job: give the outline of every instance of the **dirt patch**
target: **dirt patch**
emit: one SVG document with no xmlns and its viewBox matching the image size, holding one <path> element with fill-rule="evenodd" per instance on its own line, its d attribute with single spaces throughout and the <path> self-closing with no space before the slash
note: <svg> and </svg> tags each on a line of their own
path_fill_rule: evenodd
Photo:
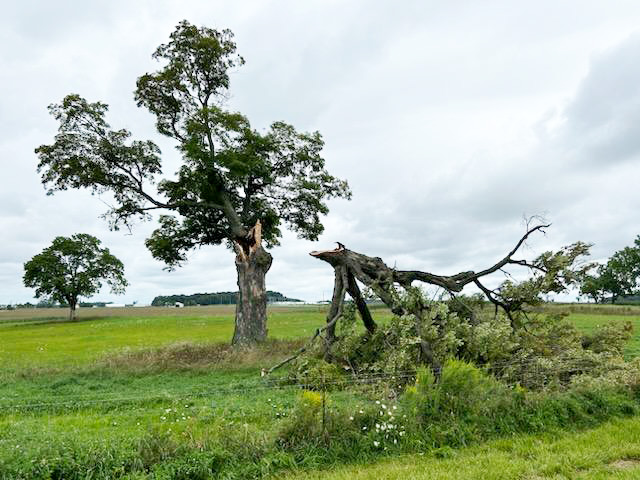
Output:
<svg viewBox="0 0 640 480">
<path fill-rule="evenodd" d="M 621 459 L 610 463 L 611 468 L 612 467 L 618 469 L 627 469 L 636 468 L 640 467 L 640 460 L 634 459 Z"/>
</svg>

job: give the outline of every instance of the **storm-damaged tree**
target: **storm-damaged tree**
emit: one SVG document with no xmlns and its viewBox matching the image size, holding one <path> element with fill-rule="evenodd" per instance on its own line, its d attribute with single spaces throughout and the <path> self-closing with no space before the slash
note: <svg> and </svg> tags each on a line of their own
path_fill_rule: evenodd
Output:
<svg viewBox="0 0 640 480">
<path fill-rule="evenodd" d="M 90 235 L 81 233 L 66 237 L 59 236 L 54 239 L 51 245 L 24 264 L 24 274 L 23 279 L 25 286 L 36 289 L 36 298 L 44 297 L 55 302 L 68 304 L 70 309 L 69 314 L 69 320 L 73 321 L 76 317 L 76 308 L 79 297 L 88 297 L 98 292 L 102 286 L 102 282 L 106 282 L 111 288 L 112 293 L 118 294 L 123 293 L 127 283 L 124 277 L 124 268 L 122 262 L 110 253 L 107 248 L 100 248 L 100 240 Z"/>
<path fill-rule="evenodd" d="M 449 321 L 447 315 L 438 314 L 433 302 L 426 299 L 413 284 L 417 282 L 437 287 L 453 300 L 468 285 L 474 285 L 495 308 L 496 318 L 499 311 L 508 319 L 512 333 L 526 327 L 528 308 L 543 303 L 545 296 L 552 293 L 562 293 L 577 285 L 593 264 L 585 262 L 584 258 L 589 254 L 590 245 L 580 241 L 555 251 L 546 252 L 531 260 L 515 257 L 530 236 L 536 232 L 543 232 L 550 225 L 539 223 L 532 226 L 533 219 L 528 222 L 526 232 L 504 257 L 489 267 L 478 271 L 466 271 L 448 276 L 413 270 L 400 270 L 387 266 L 381 258 L 368 256 L 348 249 L 339 243 L 337 249 L 311 252 L 311 255 L 330 264 L 334 268 L 335 278 L 332 302 L 328 312 L 326 325 L 317 330 L 309 343 L 293 355 L 271 369 L 272 371 L 295 359 L 307 350 L 317 338 L 322 337 L 324 341 L 325 360 L 331 360 L 332 345 L 337 341 L 336 326 L 344 314 L 345 295 L 348 293 L 359 313 L 368 336 L 376 335 L 378 327 L 371 314 L 358 285 L 358 281 L 372 291 L 397 317 L 412 318 L 413 326 L 411 337 L 406 339 L 407 343 L 419 345 L 420 360 L 437 370 L 441 367 L 434 349 L 440 335 L 448 335 L 445 324 Z M 524 267 L 532 273 L 527 280 L 516 282 L 505 269 L 511 267 Z M 507 274 L 508 278 L 495 288 L 489 288 L 485 283 L 485 279 L 495 273 Z M 462 306 L 469 311 L 468 321 L 470 326 L 477 322 L 476 313 L 468 304 Z M 427 329 L 436 333 L 434 339 L 425 334 Z"/>
<path fill-rule="evenodd" d="M 152 141 L 130 141 L 131 133 L 126 129 L 113 130 L 105 120 L 106 103 L 90 103 L 77 95 L 69 95 L 59 104 L 50 106 L 51 113 L 61 123 L 54 143 L 36 148 L 40 161 L 38 168 L 49 193 L 70 188 L 87 188 L 96 193 L 110 192 L 116 203 L 106 214 L 115 228 L 130 224 L 132 220 L 148 218 L 151 212 L 160 211 L 159 226 L 145 243 L 154 257 L 163 261 L 171 268 L 186 260 L 186 253 L 195 246 L 225 244 L 235 249 L 239 291 L 233 344 L 248 345 L 265 339 L 267 333 L 265 277 L 273 258 L 263 247 L 277 245 L 283 223 L 303 238 L 316 239 L 323 229 L 319 216 L 328 212 L 325 200 L 332 197 L 351 197 L 347 183 L 330 175 L 321 154 L 323 140 L 318 132 L 300 133 L 286 123 L 276 122 L 264 133 L 253 130 L 245 116 L 221 108 L 229 87 L 229 70 L 243 64 L 230 31 L 196 27 L 183 20 L 170 37 L 170 41 L 158 47 L 153 56 L 163 64 L 161 70 L 143 75 L 137 80 L 136 101 L 156 116 L 158 132 L 175 140 L 184 160 L 175 180 L 155 180 L 162 173 L 159 148 Z"/>
</svg>

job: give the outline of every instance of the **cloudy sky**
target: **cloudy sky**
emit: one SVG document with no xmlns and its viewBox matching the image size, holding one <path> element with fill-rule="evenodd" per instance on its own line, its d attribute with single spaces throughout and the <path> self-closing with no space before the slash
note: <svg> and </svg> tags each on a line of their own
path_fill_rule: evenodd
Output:
<svg viewBox="0 0 640 480">
<path fill-rule="evenodd" d="M 134 105 L 133 92 L 137 76 L 159 68 L 150 55 L 182 18 L 203 26 L 232 29 L 246 65 L 233 74 L 229 107 L 247 115 L 255 127 L 262 129 L 278 119 L 294 124 L 298 130 L 320 130 L 326 142 L 324 153 L 330 172 L 351 182 L 353 200 L 332 202 L 320 242 L 303 241 L 286 233 L 267 278 L 268 288 L 312 302 L 330 296 L 334 274 L 327 265 L 308 256 L 310 250 L 330 248 L 339 240 L 353 250 L 380 257 L 402 269 L 421 269 L 441 274 L 485 267 L 501 257 L 523 232 L 522 216 L 541 214 L 553 223 L 546 236 L 533 238 L 524 254 L 528 256 L 578 240 L 594 242 L 593 259 L 604 259 L 640 235 L 640 1 L 541 0 L 536 2 L 492 1 L 263 1 L 23 1 L 3 2 L 0 18 L 0 163 L 0 304 L 33 301 L 33 291 L 22 286 L 23 263 L 47 246 L 55 236 L 84 232 L 98 236 L 125 265 L 130 286 L 125 296 L 115 297 L 104 291 L 94 299 L 147 303 L 158 294 L 209 292 L 236 289 L 233 255 L 223 247 L 207 247 L 193 252 L 185 267 L 167 273 L 142 245 L 155 222 L 137 224 L 132 232 L 111 232 L 99 216 L 106 209 L 102 199 L 80 190 L 46 196 L 36 171 L 35 147 L 52 142 L 57 126 L 45 108 L 71 92 L 110 104 L 109 121 L 114 128 L 130 128 L 135 138 L 155 140 L 162 148 L 166 175 L 173 175 L 181 161 L 172 143 L 154 132 L 154 117 Z"/>
</svg>

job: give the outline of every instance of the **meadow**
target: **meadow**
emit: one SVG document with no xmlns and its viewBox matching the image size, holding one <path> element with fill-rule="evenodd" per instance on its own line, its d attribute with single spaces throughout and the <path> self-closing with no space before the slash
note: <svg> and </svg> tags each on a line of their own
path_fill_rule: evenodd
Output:
<svg viewBox="0 0 640 480">
<path fill-rule="evenodd" d="M 258 458 L 270 436 L 284 428 L 300 394 L 300 386 L 262 379 L 260 369 L 270 367 L 300 345 L 325 321 L 326 306 L 271 307 L 268 311 L 270 342 L 249 352 L 235 352 L 228 347 L 233 325 L 233 306 L 209 307 L 164 308 L 80 309 L 78 322 L 65 322 L 66 311 L 60 309 L 3 311 L 0 316 L 0 478 L 18 478 L 22 467 L 32 476 L 39 461 L 44 475 L 60 478 L 110 478 L 116 468 L 122 468 L 120 478 L 177 478 L 176 467 L 163 477 L 163 462 L 175 457 L 194 456 L 193 464 L 210 466 L 211 456 L 194 458 L 205 449 L 242 450 L 252 470 L 243 470 L 244 464 L 233 465 L 234 478 L 247 478 L 282 470 L 326 468 L 328 463 L 351 463 L 349 456 L 277 455 Z M 640 309 L 628 307 L 601 309 L 591 307 L 570 314 L 568 318 L 586 333 L 607 322 L 631 321 L 636 328 L 625 354 L 629 358 L 640 355 Z M 500 465 L 500 447 L 482 446 L 452 450 L 454 458 L 417 457 L 407 461 L 416 468 L 435 469 L 463 468 L 463 464 Z M 593 472 L 609 472 L 612 461 L 640 457 L 637 435 L 622 432 L 639 427 L 637 418 L 616 421 L 592 438 L 615 437 L 620 446 L 619 458 L 595 456 Z M 589 431 L 563 435 L 557 446 L 551 436 L 518 437 L 512 441 L 516 452 L 533 443 L 541 448 L 540 459 L 558 452 L 557 462 L 565 462 L 560 454 L 564 446 L 576 455 L 576 472 L 586 457 L 569 444 L 583 445 L 580 435 L 589 435 Z M 335 478 L 403 478 L 404 460 L 399 459 L 369 467 L 334 471 Z M 332 405 L 356 410 L 371 402 L 371 392 L 331 392 Z M 208 432 L 214 430 L 226 432 L 240 443 L 213 447 Z M 509 470 L 499 469 L 493 478 L 524 478 L 525 466 Z M 604 416 L 598 420 L 582 422 L 580 428 L 594 427 L 608 419 Z M 391 314 L 380 308 L 373 315 L 382 322 Z M 380 452 L 364 452 L 362 458 L 370 460 L 381 457 Z M 90 464 L 94 470 L 82 477 L 73 475 Z M 182 478 L 200 478 L 192 471 Z M 540 479 L 552 470 L 541 468 Z M 630 469 L 621 469 L 619 479 Z M 324 469 L 317 478 L 326 478 Z"/>
</svg>

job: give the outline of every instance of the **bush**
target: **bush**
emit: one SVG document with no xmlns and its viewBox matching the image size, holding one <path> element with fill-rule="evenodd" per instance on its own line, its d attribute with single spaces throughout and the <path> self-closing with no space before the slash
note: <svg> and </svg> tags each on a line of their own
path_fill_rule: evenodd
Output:
<svg viewBox="0 0 640 480">
<path fill-rule="evenodd" d="M 597 329 L 592 333 L 583 336 L 581 342 L 583 347 L 596 353 L 600 353 L 607 352 L 622 355 L 626 344 L 631 339 L 633 332 L 633 324 L 629 321 L 624 322 L 611 322 Z"/>
<path fill-rule="evenodd" d="M 578 386 L 562 392 L 531 392 L 519 386 L 511 388 L 503 384 L 471 364 L 454 360 L 446 363 L 438 383 L 430 370 L 421 369 L 415 385 L 406 389 L 402 402 L 411 419 L 409 424 L 414 426 L 409 437 L 412 442 L 433 447 L 465 445 L 495 436 L 523 432 L 547 431 L 556 428 L 589 426 L 607 418 L 632 414 L 638 411 L 637 401 L 618 385 L 600 383 Z"/>
<path fill-rule="evenodd" d="M 279 434 L 278 443 L 286 449 L 310 443 L 315 445 L 321 443 L 324 434 L 323 415 L 323 409 L 326 408 L 326 394 L 308 390 L 302 392 L 299 396 L 297 402 L 284 427 Z"/>
<path fill-rule="evenodd" d="M 329 391 L 342 388 L 346 383 L 347 380 L 344 375 L 339 366 L 333 363 L 329 363 L 320 358 L 308 356 L 301 358 L 297 363 L 295 368 L 289 378 L 292 382 L 297 384 L 308 390 Z"/>
</svg>

